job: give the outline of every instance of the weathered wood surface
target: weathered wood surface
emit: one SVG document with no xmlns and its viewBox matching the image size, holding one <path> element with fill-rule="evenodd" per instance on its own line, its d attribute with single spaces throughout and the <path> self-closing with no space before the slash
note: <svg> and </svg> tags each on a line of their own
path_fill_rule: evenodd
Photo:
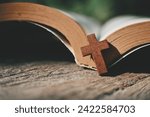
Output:
<svg viewBox="0 0 150 117">
<path fill-rule="evenodd" d="M 17 62 L 12 60 L 1 60 L 0 63 L 0 99 L 150 99 L 150 73 L 132 73 L 124 72 L 126 73 L 121 73 L 115 76 L 109 75 L 111 76 L 98 76 L 97 72 L 90 70 L 81 68 L 72 62 L 58 61 L 43 61 L 39 60 L 35 61 L 21 61 Z"/>
</svg>

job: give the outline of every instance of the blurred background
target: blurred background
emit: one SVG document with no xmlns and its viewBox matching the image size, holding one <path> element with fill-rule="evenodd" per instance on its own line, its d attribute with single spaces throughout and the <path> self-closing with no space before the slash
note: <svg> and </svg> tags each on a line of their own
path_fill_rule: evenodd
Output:
<svg viewBox="0 0 150 117">
<path fill-rule="evenodd" d="M 90 16 L 97 18 L 99 21 L 104 22 L 113 17 L 116 16 L 125 14 L 143 16 L 150 16 L 150 11 L 149 13 L 150 7 L 150 0 L 0 0 L 0 3 L 9 2 L 17 2 L 15 1 L 24 2 L 33 2 L 49 6 L 58 8 L 64 10 L 72 11 Z"/>
</svg>

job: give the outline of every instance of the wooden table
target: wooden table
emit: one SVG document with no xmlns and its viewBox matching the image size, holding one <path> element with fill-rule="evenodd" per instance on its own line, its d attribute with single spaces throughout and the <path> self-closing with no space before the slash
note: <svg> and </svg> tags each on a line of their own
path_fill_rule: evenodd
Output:
<svg viewBox="0 0 150 117">
<path fill-rule="evenodd" d="M 79 67 L 74 62 L 70 61 L 45 60 L 41 59 L 35 59 L 37 60 L 31 59 L 26 60 L 14 59 L 0 59 L 0 99 L 150 99 L 150 73 L 139 73 L 125 72 L 117 74 L 106 76 L 98 76 L 97 72 Z"/>
</svg>

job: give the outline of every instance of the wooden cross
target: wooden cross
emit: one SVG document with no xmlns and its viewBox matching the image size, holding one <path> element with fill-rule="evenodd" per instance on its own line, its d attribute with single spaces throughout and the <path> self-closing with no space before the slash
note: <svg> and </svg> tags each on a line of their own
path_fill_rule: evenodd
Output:
<svg viewBox="0 0 150 117">
<path fill-rule="evenodd" d="M 108 49 L 109 48 L 109 44 L 108 44 L 107 40 L 103 41 L 99 41 L 101 42 L 97 41 L 97 40 L 95 36 L 95 34 L 92 34 L 87 36 L 89 43 L 89 45 L 81 48 L 81 49 L 83 56 L 93 55 L 92 56 L 92 57 L 96 65 L 97 70 L 99 74 L 100 75 L 101 75 L 108 72 L 107 69 L 103 56 L 101 51 L 105 49 Z"/>
</svg>

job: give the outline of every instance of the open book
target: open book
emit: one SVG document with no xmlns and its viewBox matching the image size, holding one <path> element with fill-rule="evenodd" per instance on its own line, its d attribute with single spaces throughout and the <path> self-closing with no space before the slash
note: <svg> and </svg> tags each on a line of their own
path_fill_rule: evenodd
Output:
<svg viewBox="0 0 150 117">
<path fill-rule="evenodd" d="M 139 49 L 150 45 L 150 18 L 145 18 L 130 16 L 125 16 L 114 18 L 107 22 L 102 26 L 99 23 L 99 22 L 91 18 L 74 13 L 67 13 L 63 11 L 53 8 L 36 4 L 30 3 L 6 3 L 0 5 L 0 23 L 14 21 L 19 23 L 22 22 L 26 22 L 44 29 L 45 30 L 54 35 L 52 40 L 55 39 L 60 40 L 70 51 L 73 55 L 77 64 L 81 66 L 93 69 L 97 69 L 100 74 L 106 73 L 110 67 L 111 67 L 128 55 Z M 51 44 L 48 45 L 51 46 Z"/>
</svg>

